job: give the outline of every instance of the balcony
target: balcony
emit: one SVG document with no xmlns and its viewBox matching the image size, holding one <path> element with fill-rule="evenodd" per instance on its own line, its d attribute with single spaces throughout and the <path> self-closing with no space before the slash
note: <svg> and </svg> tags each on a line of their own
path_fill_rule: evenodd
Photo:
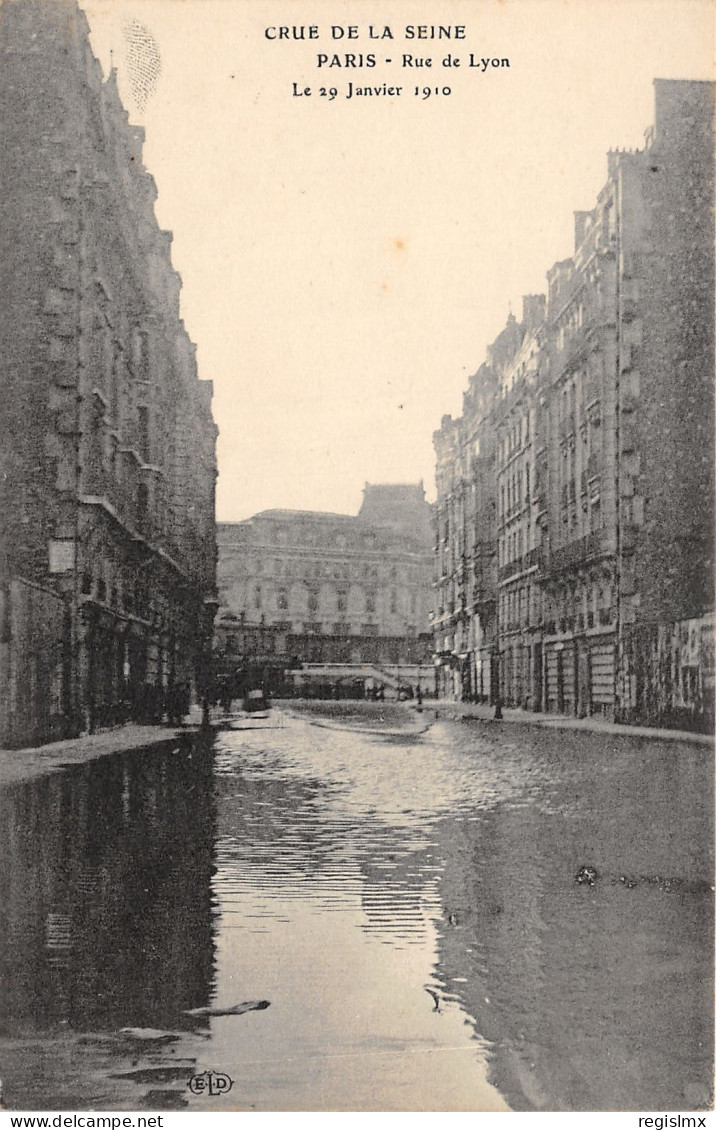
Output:
<svg viewBox="0 0 716 1130">
<path fill-rule="evenodd" d="M 576 499 L 576 486 L 574 478 L 570 480 L 562 486 L 561 493 L 561 503 L 562 507 L 575 503 Z"/>
<path fill-rule="evenodd" d="M 496 604 L 496 594 L 494 588 L 490 586 L 485 586 L 480 588 L 476 588 L 473 595 L 472 610 L 473 613 L 479 613 L 483 608 Z"/>
<path fill-rule="evenodd" d="M 593 453 L 589 455 L 587 462 L 586 474 L 588 479 L 592 479 L 598 477 L 601 471 L 601 459 L 597 453 Z"/>
<path fill-rule="evenodd" d="M 498 582 L 501 584 L 522 573 L 526 572 L 543 564 L 543 552 L 542 547 L 535 547 L 519 558 L 511 562 L 500 567 L 498 571 Z"/>
<path fill-rule="evenodd" d="M 610 551 L 605 539 L 603 530 L 595 530 L 562 546 L 553 550 L 549 555 L 545 563 L 547 570 L 552 573 L 557 573 L 575 566 L 580 565 L 604 556 Z"/>
</svg>

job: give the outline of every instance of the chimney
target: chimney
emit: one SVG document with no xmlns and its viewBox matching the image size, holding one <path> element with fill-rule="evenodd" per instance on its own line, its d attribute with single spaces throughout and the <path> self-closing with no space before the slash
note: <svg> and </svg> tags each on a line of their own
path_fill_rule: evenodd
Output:
<svg viewBox="0 0 716 1130">
<path fill-rule="evenodd" d="M 525 327 L 529 331 L 533 331 L 537 329 L 545 319 L 546 309 L 546 297 L 542 294 L 523 296 L 522 303 L 523 310 L 522 317 L 522 321 Z"/>
<path fill-rule="evenodd" d="M 608 151 L 607 156 L 608 178 L 613 180 L 616 176 L 621 156 L 621 151 L 617 149 Z"/>
<path fill-rule="evenodd" d="M 574 247 L 575 251 L 579 248 L 585 236 L 588 225 L 592 215 L 592 211 L 574 211 Z"/>
</svg>

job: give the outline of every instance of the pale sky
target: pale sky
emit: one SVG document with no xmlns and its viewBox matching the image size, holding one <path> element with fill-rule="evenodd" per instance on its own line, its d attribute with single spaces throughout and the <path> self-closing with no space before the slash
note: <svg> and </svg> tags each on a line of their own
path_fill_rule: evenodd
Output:
<svg viewBox="0 0 716 1130">
<path fill-rule="evenodd" d="M 217 517 L 234 521 L 273 507 L 357 512 L 365 482 L 424 482 L 430 499 L 435 496 L 432 436 L 444 413 L 460 414 L 462 393 L 511 309 L 520 316 L 522 294 L 544 292 L 547 268 L 572 253 L 573 211 L 591 208 L 606 176 L 607 149 L 640 147 L 653 118 L 653 78 L 714 79 L 714 4 L 709 0 L 413 0 L 336 0 L 80 0 L 91 23 L 93 48 L 107 73 L 112 55 L 129 119 L 146 127 L 145 163 L 158 185 L 158 223 L 174 233 L 173 262 L 183 278 L 182 315 L 196 344 L 200 375 L 214 382 L 214 414 L 220 430 Z M 154 92 L 141 110 L 130 85 L 126 29 L 129 20 L 138 20 L 158 43 L 162 66 Z M 405 26 L 465 25 L 464 40 L 406 40 Z M 344 61 L 346 53 L 376 55 L 375 68 L 317 67 L 318 53 Z M 263 34 L 268 26 L 319 28 L 319 39 L 271 41 Z M 402 86 L 402 95 L 346 98 L 349 83 L 356 87 Z M 509 67 L 467 67 L 470 56 L 509 60 Z M 358 26 L 358 39 L 331 40 L 331 26 Z M 415 98 L 414 86 L 451 87 L 452 94 Z M 432 68 L 402 68 L 403 54 L 433 59 Z M 368 27 L 391 28 L 394 38 L 368 39 Z M 293 97 L 293 83 L 314 89 L 311 97 Z M 440 65 L 448 52 L 462 61 L 457 70 Z M 319 87 L 337 87 L 337 98 L 319 97 Z"/>
</svg>

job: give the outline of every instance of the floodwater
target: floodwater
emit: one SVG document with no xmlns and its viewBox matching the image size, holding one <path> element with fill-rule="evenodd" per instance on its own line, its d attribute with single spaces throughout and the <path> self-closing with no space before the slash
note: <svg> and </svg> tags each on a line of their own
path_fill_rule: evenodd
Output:
<svg viewBox="0 0 716 1130">
<path fill-rule="evenodd" d="M 0 1068 L 6 1105 L 13 1110 L 335 1110 L 424 1111 L 701 1109 L 709 1105 L 712 1074 L 713 806 L 711 750 L 702 746 L 489 723 L 434 723 L 419 735 L 403 707 L 367 703 L 347 710 L 328 704 L 310 711 L 273 709 L 266 728 L 236 730 L 105 758 L 4 789 L 0 794 L 0 898 L 4 919 L 0 944 Z M 261 1005 L 223 1016 L 187 1015 L 197 1009 L 226 1010 L 242 1002 Z"/>
</svg>

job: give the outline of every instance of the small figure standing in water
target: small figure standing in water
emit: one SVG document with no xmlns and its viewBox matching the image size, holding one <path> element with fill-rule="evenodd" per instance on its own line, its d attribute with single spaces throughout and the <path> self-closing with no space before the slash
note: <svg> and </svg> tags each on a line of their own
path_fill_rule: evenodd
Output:
<svg viewBox="0 0 716 1130">
<path fill-rule="evenodd" d="M 226 714 L 230 713 L 233 697 L 231 680 L 227 679 L 222 691 L 222 700 L 221 700 L 223 709 Z"/>
<path fill-rule="evenodd" d="M 169 685 L 166 696 L 168 721 L 170 726 L 180 726 L 182 719 L 182 684 L 174 682 Z"/>
</svg>

